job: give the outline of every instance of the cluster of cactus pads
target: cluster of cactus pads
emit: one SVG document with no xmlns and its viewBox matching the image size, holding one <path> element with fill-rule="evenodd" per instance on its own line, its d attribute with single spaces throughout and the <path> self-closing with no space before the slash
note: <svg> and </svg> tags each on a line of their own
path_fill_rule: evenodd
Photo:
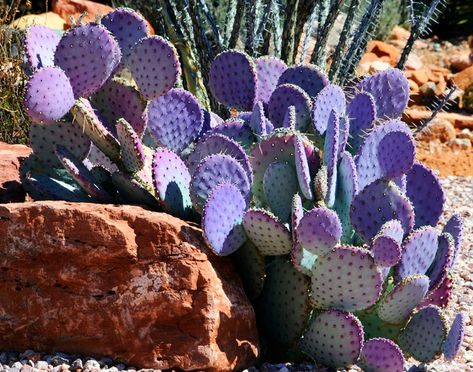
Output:
<svg viewBox="0 0 473 372">
<path fill-rule="evenodd" d="M 100 22 L 75 26 L 60 37 L 40 25 L 29 28 L 24 45 L 31 73 L 24 104 L 33 122 L 30 135 L 33 154 L 22 164 L 23 185 L 35 199 L 137 203 L 200 223 L 206 243 L 218 255 L 232 255 L 241 272 L 246 291 L 254 302 L 260 325 L 268 339 L 294 351 L 301 352 L 323 365 L 337 368 L 357 364 L 367 371 L 402 371 L 406 355 L 427 363 L 442 354 L 452 360 L 458 352 L 463 339 L 464 317 L 459 313 L 449 325 L 444 313 L 454 285 L 450 273 L 460 250 L 463 221 L 455 215 L 440 229 L 435 228 L 443 212 L 444 194 L 437 176 L 415 158 L 415 143 L 409 127 L 400 118 L 408 102 L 408 83 L 401 72 L 394 69 L 358 79 L 343 87 L 332 84 L 324 73 L 311 65 L 288 66 L 276 57 L 253 58 L 232 49 L 219 54 L 208 69 L 209 85 L 216 100 L 227 107 L 232 116 L 225 120 L 216 114 L 205 110 L 194 96 L 180 87 L 180 63 L 174 47 L 163 38 L 148 35 L 146 23 L 138 13 L 122 8 L 105 15 Z"/>
</svg>

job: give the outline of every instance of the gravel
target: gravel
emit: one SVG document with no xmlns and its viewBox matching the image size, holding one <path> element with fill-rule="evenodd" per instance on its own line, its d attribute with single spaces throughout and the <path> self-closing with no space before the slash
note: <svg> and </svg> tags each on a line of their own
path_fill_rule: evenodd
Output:
<svg viewBox="0 0 473 372">
<path fill-rule="evenodd" d="M 462 349 L 456 359 L 451 362 L 445 361 L 443 357 L 431 363 L 427 367 L 422 365 L 416 366 L 415 360 L 407 360 L 406 369 L 410 372 L 462 372 L 473 371 L 473 281 L 471 273 L 473 272 L 473 252 L 469 252 L 473 246 L 473 177 L 457 177 L 452 176 L 441 179 L 446 195 L 445 213 L 440 224 L 444 223 L 452 214 L 457 213 L 463 217 L 465 230 L 460 257 L 453 271 L 453 276 L 455 280 L 455 290 L 449 306 L 446 311 L 449 321 L 453 320 L 455 313 L 461 311 L 466 315 L 467 325 Z M 62 372 L 95 372 L 99 371 L 112 372 L 124 371 L 137 372 L 143 372 L 154 371 L 149 369 L 138 370 L 133 367 L 127 367 L 123 364 L 108 358 L 96 359 L 61 353 L 57 353 L 53 355 L 28 350 L 23 353 L 9 352 L 0 352 L 0 372 L 39 372 L 43 371 Z M 252 372 L 330 372 L 325 368 L 317 368 L 313 365 L 273 364 L 266 363 L 258 368 L 252 367 L 245 371 Z M 360 372 L 359 368 L 355 367 L 345 371 L 347 372 Z"/>
</svg>

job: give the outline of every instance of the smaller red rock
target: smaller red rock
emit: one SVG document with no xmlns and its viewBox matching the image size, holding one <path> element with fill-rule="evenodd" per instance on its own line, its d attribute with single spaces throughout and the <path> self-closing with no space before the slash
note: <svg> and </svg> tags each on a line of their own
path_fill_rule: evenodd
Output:
<svg viewBox="0 0 473 372">
<path fill-rule="evenodd" d="M 0 142 L 0 203 L 21 202 L 25 201 L 26 194 L 20 183 L 20 178 L 19 169 L 21 160 L 27 157 L 31 153 L 31 149 L 23 145 L 12 145 Z"/>
</svg>

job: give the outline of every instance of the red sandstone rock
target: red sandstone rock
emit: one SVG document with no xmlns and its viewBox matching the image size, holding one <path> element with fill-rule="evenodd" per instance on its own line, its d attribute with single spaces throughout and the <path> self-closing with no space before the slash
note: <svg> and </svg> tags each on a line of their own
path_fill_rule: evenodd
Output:
<svg viewBox="0 0 473 372">
<path fill-rule="evenodd" d="M 229 258 L 216 257 L 205 245 L 199 228 L 166 214 L 151 212 L 135 206 L 117 206 L 47 201 L 17 204 L 4 204 L 0 209 L 0 349 L 31 349 L 48 352 L 59 351 L 96 356 L 109 356 L 139 368 L 226 371 L 243 369 L 254 361 L 258 353 L 258 342 L 254 311 L 247 299 Z"/>
<path fill-rule="evenodd" d="M 400 54 L 400 50 L 395 47 L 391 45 L 381 41 L 374 40 L 369 42 L 368 45 L 367 51 L 375 54 L 380 58 L 387 57 L 387 61 L 392 65 L 390 66 L 395 66 L 399 60 Z"/>
<path fill-rule="evenodd" d="M 453 76 L 453 79 L 456 85 L 461 89 L 465 91 L 471 87 L 473 87 L 473 66 L 471 66 L 458 73 Z"/>
<path fill-rule="evenodd" d="M 435 118 L 428 126 L 418 133 L 417 139 L 424 141 L 429 141 L 438 140 L 441 142 L 449 142 L 455 139 L 456 133 L 454 126 L 448 121 L 443 119 Z"/>
<path fill-rule="evenodd" d="M 437 114 L 437 118 L 441 119 L 446 120 L 453 124 L 455 128 L 462 129 L 466 128 L 473 129 L 473 115 L 464 115 L 456 113 L 441 112 Z M 427 119 L 431 116 L 431 111 L 422 109 L 412 108 L 407 108 L 403 115 L 403 120 L 407 122 L 407 123 L 418 124 Z"/>
<path fill-rule="evenodd" d="M 0 203 L 17 202 L 21 202 L 25 200 L 26 194 L 21 185 L 19 173 L 20 161 L 31 153 L 31 149 L 23 145 L 12 145 L 0 142 Z"/>
</svg>

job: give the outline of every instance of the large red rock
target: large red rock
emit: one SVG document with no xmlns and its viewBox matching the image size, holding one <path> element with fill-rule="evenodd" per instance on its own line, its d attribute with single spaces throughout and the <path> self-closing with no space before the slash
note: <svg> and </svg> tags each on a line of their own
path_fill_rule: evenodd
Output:
<svg viewBox="0 0 473 372">
<path fill-rule="evenodd" d="M 27 157 L 31 153 L 31 149 L 23 145 L 12 145 L 0 142 L 0 203 L 17 202 L 21 202 L 25 200 L 26 195 L 21 185 L 20 180 L 19 169 L 21 160 Z"/>
<path fill-rule="evenodd" d="M 215 256 L 205 245 L 198 227 L 168 215 L 149 211 L 133 206 L 117 206 L 50 201 L 0 205 L 0 349 L 59 351 L 95 356 L 109 356 L 140 368 L 224 371 L 239 370 L 252 363 L 258 355 L 258 342 L 254 311 L 243 291 L 240 281 L 229 259 Z"/>
<path fill-rule="evenodd" d="M 70 19 L 71 15 L 76 21 L 82 14 L 86 14 L 85 15 L 82 22 L 94 22 L 97 16 L 103 16 L 113 10 L 110 6 L 98 3 L 93 1 L 83 0 L 52 0 L 52 11 L 68 22 L 70 26 Z"/>
</svg>

